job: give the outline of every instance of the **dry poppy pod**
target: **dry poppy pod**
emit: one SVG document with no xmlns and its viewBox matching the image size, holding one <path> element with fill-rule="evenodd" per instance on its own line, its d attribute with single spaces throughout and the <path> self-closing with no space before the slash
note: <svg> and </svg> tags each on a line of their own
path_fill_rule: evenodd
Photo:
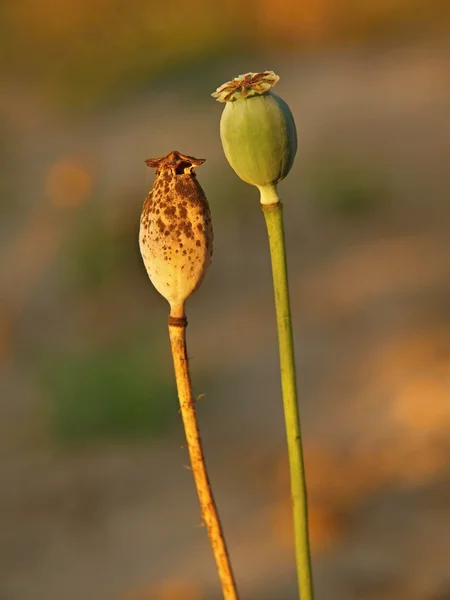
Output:
<svg viewBox="0 0 450 600">
<path fill-rule="evenodd" d="M 174 151 L 164 157 L 146 160 L 146 164 L 156 170 L 156 179 L 144 203 L 141 217 L 139 241 L 141 253 L 149 277 L 156 289 L 170 304 L 172 317 L 184 317 L 184 302 L 201 284 L 211 260 L 213 245 L 213 234 L 209 206 L 204 192 L 196 178 L 194 167 L 202 164 L 205 159 L 196 159 Z"/>
</svg>

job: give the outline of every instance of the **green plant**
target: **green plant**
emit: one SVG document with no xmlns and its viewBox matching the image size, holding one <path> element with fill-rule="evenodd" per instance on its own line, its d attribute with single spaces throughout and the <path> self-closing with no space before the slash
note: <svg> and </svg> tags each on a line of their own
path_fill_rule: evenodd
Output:
<svg viewBox="0 0 450 600">
<path fill-rule="evenodd" d="M 297 139 L 295 123 L 288 105 L 270 90 L 280 78 L 270 70 L 259 73 L 249 73 L 240 76 L 220 86 L 212 96 L 225 105 L 220 124 L 220 133 L 224 152 L 231 166 L 240 178 L 258 188 L 267 228 L 271 258 L 279 343 L 281 379 L 290 468 L 291 492 L 293 507 L 295 544 L 299 594 L 302 600 L 313 600 L 313 588 L 309 542 L 306 486 L 297 395 L 294 352 L 283 221 L 282 206 L 277 189 L 277 183 L 286 177 L 292 166 L 297 148 Z"/>
</svg>

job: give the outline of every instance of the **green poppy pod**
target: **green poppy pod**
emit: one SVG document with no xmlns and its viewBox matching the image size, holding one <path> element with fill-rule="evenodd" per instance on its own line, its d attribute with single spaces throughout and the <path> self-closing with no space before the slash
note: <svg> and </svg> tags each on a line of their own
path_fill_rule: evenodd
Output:
<svg viewBox="0 0 450 600">
<path fill-rule="evenodd" d="M 246 182 L 259 188 L 272 188 L 289 174 L 297 151 L 297 137 L 294 119 L 287 103 L 270 90 L 280 79 L 272 70 L 260 73 L 248 73 L 220 86 L 212 96 L 221 102 L 226 103 L 220 122 L 220 133 L 224 152 L 229 163 L 238 176 Z M 275 201 L 271 194 L 264 194 L 268 201 Z"/>
</svg>

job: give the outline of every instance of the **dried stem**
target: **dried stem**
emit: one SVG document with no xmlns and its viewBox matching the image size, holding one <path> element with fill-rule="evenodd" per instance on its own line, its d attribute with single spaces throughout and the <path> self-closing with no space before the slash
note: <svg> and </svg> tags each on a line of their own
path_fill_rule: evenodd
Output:
<svg viewBox="0 0 450 600">
<path fill-rule="evenodd" d="M 228 553 L 219 517 L 212 492 L 205 464 L 196 415 L 195 402 L 192 392 L 186 348 L 186 328 L 187 322 L 184 316 L 179 316 L 181 311 L 174 311 L 172 306 L 171 316 L 169 318 L 169 331 L 181 414 L 184 426 L 192 470 L 201 507 L 202 517 L 206 526 L 222 587 L 223 596 L 225 600 L 237 600 L 238 596 Z"/>
</svg>

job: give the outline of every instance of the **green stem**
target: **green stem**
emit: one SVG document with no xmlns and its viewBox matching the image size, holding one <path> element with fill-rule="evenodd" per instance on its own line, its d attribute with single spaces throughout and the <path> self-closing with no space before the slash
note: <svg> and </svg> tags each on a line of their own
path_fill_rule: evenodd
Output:
<svg viewBox="0 0 450 600">
<path fill-rule="evenodd" d="M 282 390 L 289 459 L 293 512 L 294 530 L 299 597 L 303 600 L 314 600 L 308 529 L 307 495 L 297 394 L 294 351 L 285 246 L 282 206 L 278 196 L 274 199 L 273 188 L 268 191 L 273 203 L 268 203 L 264 187 L 261 191 L 261 200 L 268 233 L 272 267 L 279 345 Z"/>
</svg>

